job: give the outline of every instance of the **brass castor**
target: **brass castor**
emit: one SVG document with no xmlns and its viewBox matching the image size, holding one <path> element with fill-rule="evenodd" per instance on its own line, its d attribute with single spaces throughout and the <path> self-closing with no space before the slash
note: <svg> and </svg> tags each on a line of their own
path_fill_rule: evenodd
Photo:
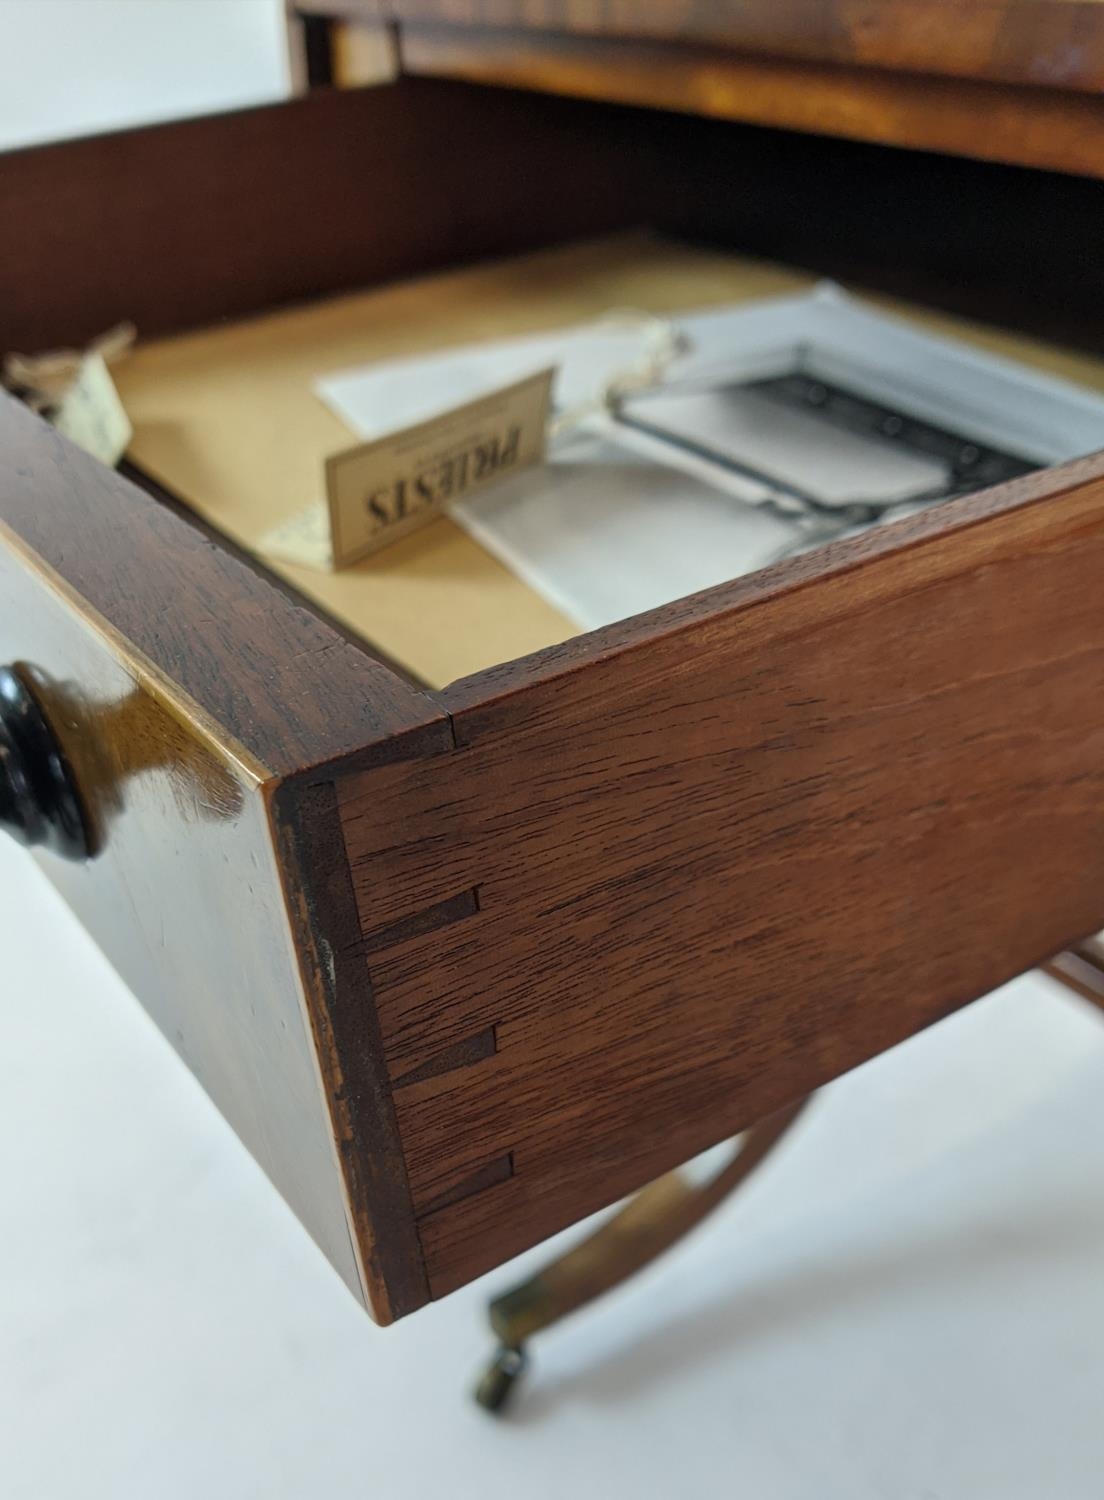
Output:
<svg viewBox="0 0 1104 1500">
<path fill-rule="evenodd" d="M 496 1414 L 501 1412 L 509 1403 L 516 1385 L 528 1366 L 528 1360 L 523 1348 L 501 1345 L 479 1380 L 474 1394 L 476 1402 L 486 1411 Z"/>
<path fill-rule="evenodd" d="M 498 1340 L 497 1352 L 476 1387 L 475 1400 L 488 1412 L 503 1410 L 528 1362 L 524 1349 L 527 1340 L 620 1284 L 676 1244 L 746 1180 L 796 1122 L 808 1100 L 801 1099 L 748 1129 L 739 1139 L 729 1160 L 706 1183 L 693 1183 L 676 1170 L 643 1189 L 589 1237 L 523 1283 L 496 1298 L 489 1307 L 489 1323 Z"/>
</svg>

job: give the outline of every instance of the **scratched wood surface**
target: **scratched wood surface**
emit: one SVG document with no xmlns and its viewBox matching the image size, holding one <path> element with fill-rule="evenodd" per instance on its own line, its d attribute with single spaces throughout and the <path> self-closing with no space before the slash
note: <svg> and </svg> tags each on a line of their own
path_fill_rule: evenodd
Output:
<svg viewBox="0 0 1104 1500">
<path fill-rule="evenodd" d="M 914 1032 L 1104 924 L 1104 730 L 1096 706 L 1104 686 L 1104 459 L 1095 458 L 952 507 L 470 679 L 441 695 L 454 723 L 455 750 L 341 780 L 338 794 L 375 1002 L 431 1290 L 439 1295 Z"/>
</svg>

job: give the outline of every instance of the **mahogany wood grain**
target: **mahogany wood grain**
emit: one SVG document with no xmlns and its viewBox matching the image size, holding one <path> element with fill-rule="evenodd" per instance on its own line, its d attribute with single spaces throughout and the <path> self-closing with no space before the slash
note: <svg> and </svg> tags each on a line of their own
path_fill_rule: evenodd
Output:
<svg viewBox="0 0 1104 1500">
<path fill-rule="evenodd" d="M 576 0 L 386 0 L 386 8 L 400 22 L 567 34 L 589 39 L 627 38 L 704 45 L 803 61 L 1089 91 L 1104 89 L 1104 12 L 1097 0 L 867 0 L 587 0 L 582 5 Z M 334 0 L 312 0 L 313 8 L 334 9 Z M 352 0 L 372 11 L 379 0 Z"/>
<path fill-rule="evenodd" d="M 472 678 L 440 695 L 454 722 L 455 751 L 341 778 L 338 795 L 378 1016 L 431 1289 L 438 1296 L 935 1021 L 1104 922 L 1104 731 L 1095 708 L 1104 685 L 1104 458 L 1096 458 L 971 499 Z M 477 895 L 453 920 L 383 942 L 381 933 L 467 891 Z M 495 1049 L 450 1070 L 433 1069 L 433 1060 L 493 1027 Z"/>
<path fill-rule="evenodd" d="M 384 1095 L 370 1091 L 371 1054 L 355 1070 L 349 1059 L 364 1025 L 358 986 L 340 996 L 346 1008 L 332 1020 L 333 987 L 351 932 L 338 895 L 344 861 L 324 808 L 328 761 L 392 756 L 452 746 L 447 717 L 438 705 L 213 537 L 78 450 L 7 396 L 0 396 L 0 572 L 0 656 L 43 673 L 48 712 L 91 807 L 103 853 L 75 870 L 47 858 L 46 869 L 355 1291 L 383 1322 L 421 1305 L 426 1295 L 416 1245 L 411 1253 L 404 1167 Z M 328 1040 L 336 1028 L 347 1045 L 340 1056 Z M 282 792 L 282 777 L 303 772 Z"/>
<path fill-rule="evenodd" d="M 535 112 L 526 96 L 407 78 L 393 85 L 349 92 L 323 90 L 288 103 L 0 153 L 0 220 L 11 227 L 0 264 L 0 351 L 27 351 L 88 340 L 124 318 L 147 337 L 472 258 L 554 243 L 632 222 L 631 205 L 608 166 L 600 129 L 602 117 L 569 101 Z"/>
<path fill-rule="evenodd" d="M 38 863 L 103 949 L 358 1298 L 368 1295 L 350 1231 L 344 1190 L 295 959 L 262 789 L 267 771 L 155 669 L 0 522 L 0 659 L 34 669 L 37 695 L 66 754 L 95 830 L 99 854 L 87 864 L 71 864 L 46 853 Z"/>
<path fill-rule="evenodd" d="M 396 754 L 405 735 L 433 744 L 447 737 L 444 715 L 423 692 L 376 660 L 285 589 L 144 491 L 74 447 L 14 400 L 0 392 L 0 451 L 4 456 L 0 519 L 126 640 L 220 726 L 226 737 L 276 776 L 352 753 Z"/>
<path fill-rule="evenodd" d="M 78 343 L 122 317 L 134 318 L 143 338 L 429 268 L 642 224 L 785 262 L 1080 345 L 1100 348 L 1104 293 L 1091 253 L 1104 207 L 1104 186 L 1093 180 L 702 118 L 441 80 L 410 79 L 360 92 L 319 93 L 293 103 L 0 155 L 0 213 L 21 228 L 0 260 L 0 351 Z"/>
<path fill-rule="evenodd" d="M 1034 84 L 997 84 L 966 78 L 934 77 L 853 66 L 827 66 L 800 56 L 764 56 L 652 41 L 618 41 L 602 37 L 425 26 L 411 22 L 400 33 L 401 64 L 407 72 L 692 113 L 705 116 L 1096 177 L 1104 176 L 1104 102 L 1099 95 Z"/>
<path fill-rule="evenodd" d="M 0 400 L 0 649 L 40 673 L 49 714 L 105 837 L 89 866 L 46 867 L 347 1279 L 382 1321 L 399 1316 L 880 1050 L 1104 923 L 1100 700 L 1104 667 L 1104 462 L 1098 459 L 972 499 L 458 683 L 442 694 L 423 693 L 156 497 L 97 465 L 7 398 Z M 854 225 L 824 164 L 878 164 L 878 152 L 603 106 L 413 80 L 387 88 L 0 157 L 0 202 L 13 235 L 0 300 L 5 343 L 75 342 L 125 313 L 159 329 L 623 221 L 648 203 L 670 224 L 791 247 L 834 222 L 838 249 Z M 1046 190 L 1091 224 L 1096 184 L 1039 185 L 970 165 L 1037 205 L 1003 264 L 954 239 L 940 275 L 966 264 L 1004 289 L 1038 287 L 1031 268 L 1070 264 L 1076 313 L 1100 304 L 1096 270 L 1041 254 L 1057 231 Z M 967 165 L 901 156 L 919 217 Z M 919 265 L 949 234 L 904 221 L 906 194 L 862 242 L 875 260 L 885 217 Z M 741 193 L 716 198 L 717 170 L 739 159 Z M 981 229 L 1000 197 L 969 206 Z"/>
</svg>

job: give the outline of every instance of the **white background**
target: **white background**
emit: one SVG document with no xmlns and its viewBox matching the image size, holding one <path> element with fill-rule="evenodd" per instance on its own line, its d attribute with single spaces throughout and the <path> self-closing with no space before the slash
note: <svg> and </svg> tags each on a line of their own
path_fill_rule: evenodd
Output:
<svg viewBox="0 0 1104 1500">
<path fill-rule="evenodd" d="M 512 1280 L 508 1270 L 384 1332 L 371 1326 L 35 867 L 13 844 L 0 842 L 0 1495 L 5 1500 L 305 1500 L 334 1495 L 382 1500 L 736 1496 L 765 1500 L 1100 1500 L 1104 1445 L 1099 1395 L 1104 1377 L 1104 1019 L 1042 978 L 1029 976 L 833 1086 L 779 1157 L 710 1227 L 632 1286 L 538 1342 L 535 1369 L 511 1420 L 497 1425 L 470 1405 L 465 1392 L 488 1345 L 480 1320 L 485 1296 Z M 276 0 L 0 0 L 0 139 L 10 143 L 276 96 L 286 77 Z"/>
<path fill-rule="evenodd" d="M 277 98 L 287 91 L 288 70 L 284 8 L 280 0 L 0 0 L 0 148 L 247 105 Z"/>
</svg>

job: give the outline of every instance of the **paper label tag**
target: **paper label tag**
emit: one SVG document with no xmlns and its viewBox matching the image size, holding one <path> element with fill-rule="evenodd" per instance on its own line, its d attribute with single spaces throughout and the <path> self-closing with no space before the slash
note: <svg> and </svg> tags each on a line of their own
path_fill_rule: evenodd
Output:
<svg viewBox="0 0 1104 1500">
<path fill-rule="evenodd" d="M 405 536 L 437 517 L 450 501 L 470 497 L 497 480 L 543 459 L 554 369 L 550 368 L 399 432 L 342 452 L 326 460 L 326 481 L 334 567 L 341 568 Z"/>
<path fill-rule="evenodd" d="M 62 396 L 52 417 L 52 425 L 66 437 L 109 466 L 117 465 L 134 434 L 102 354 L 92 351 L 82 358 L 75 379 Z"/>
</svg>

